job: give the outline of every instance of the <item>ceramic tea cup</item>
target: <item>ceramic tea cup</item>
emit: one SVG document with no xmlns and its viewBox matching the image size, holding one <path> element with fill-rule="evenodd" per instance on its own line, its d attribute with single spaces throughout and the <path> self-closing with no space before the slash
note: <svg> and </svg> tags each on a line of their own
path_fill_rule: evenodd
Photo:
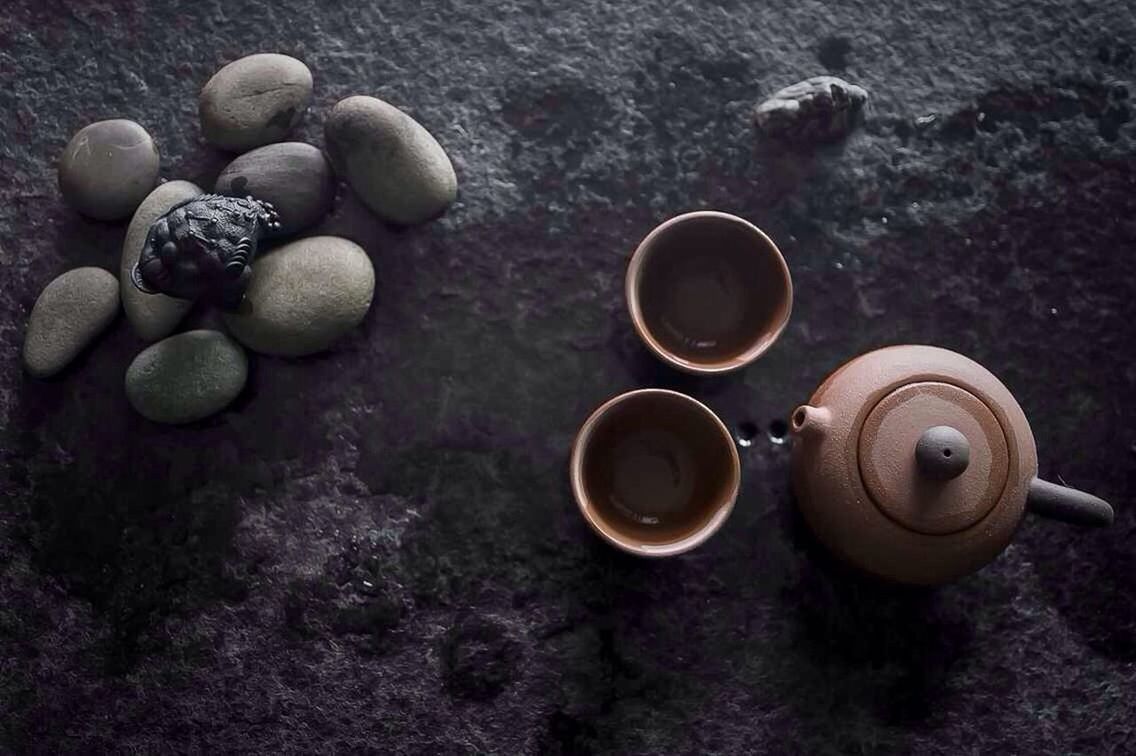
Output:
<svg viewBox="0 0 1136 756">
<path fill-rule="evenodd" d="M 641 339 L 660 358 L 678 369 L 697 374 L 716 374 L 738 369 L 760 357 L 777 339 L 788 322 L 792 306 L 792 281 L 786 262 L 774 242 L 758 228 L 742 218 L 718 211 L 697 211 L 676 216 L 656 227 L 643 239 L 631 257 L 625 280 L 625 293 L 633 324 Z"/>
<path fill-rule="evenodd" d="M 697 547 L 717 531 L 730 514 L 739 491 L 741 471 L 738 454 L 728 429 L 709 408 L 687 395 L 663 389 L 642 389 L 618 395 L 595 410 L 582 426 L 573 445 L 570 466 L 571 486 L 581 513 L 595 532 L 614 546 L 639 556 L 660 557 L 676 555 Z"/>
</svg>

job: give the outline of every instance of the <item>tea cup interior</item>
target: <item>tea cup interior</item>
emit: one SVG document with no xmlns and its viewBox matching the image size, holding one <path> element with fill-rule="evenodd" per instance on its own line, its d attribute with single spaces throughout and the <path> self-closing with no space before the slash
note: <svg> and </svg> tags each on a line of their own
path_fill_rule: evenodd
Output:
<svg viewBox="0 0 1136 756">
<path fill-rule="evenodd" d="M 690 397 L 671 391 L 649 389 L 621 395 L 596 411 L 581 430 L 573 455 L 573 485 L 582 513 L 595 530 L 609 542 L 632 553 L 661 556 L 679 553 L 695 547 L 711 535 L 727 517 L 736 498 L 740 479 L 740 465 L 733 440 L 724 425 L 709 409 Z"/>
<path fill-rule="evenodd" d="M 736 216 L 709 210 L 681 215 L 662 224 L 646 237 L 634 254 L 628 270 L 627 295 L 633 321 L 641 337 L 654 352 L 677 367 L 693 372 L 722 372 L 738 368 L 757 358 L 770 347 L 787 324 L 792 304 L 792 286 L 788 268 L 776 245 L 759 228 Z"/>
</svg>

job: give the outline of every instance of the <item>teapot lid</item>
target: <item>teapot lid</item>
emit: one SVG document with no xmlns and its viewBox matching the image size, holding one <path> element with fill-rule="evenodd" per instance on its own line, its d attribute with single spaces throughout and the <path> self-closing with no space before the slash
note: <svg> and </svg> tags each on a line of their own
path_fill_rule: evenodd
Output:
<svg viewBox="0 0 1136 756">
<path fill-rule="evenodd" d="M 858 442 L 859 469 L 865 490 L 883 513 L 906 529 L 929 535 L 944 535 L 966 529 L 984 518 L 1001 498 L 1007 479 L 1010 453 L 1002 426 L 989 407 L 972 393 L 956 385 L 939 381 L 916 381 L 899 386 L 882 398 L 871 410 L 861 426 Z"/>
</svg>

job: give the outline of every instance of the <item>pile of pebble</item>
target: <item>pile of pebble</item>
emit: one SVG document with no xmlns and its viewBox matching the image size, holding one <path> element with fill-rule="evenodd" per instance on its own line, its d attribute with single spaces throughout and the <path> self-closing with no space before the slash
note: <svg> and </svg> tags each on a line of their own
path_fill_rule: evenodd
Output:
<svg viewBox="0 0 1136 756">
<path fill-rule="evenodd" d="M 173 335 L 194 302 L 138 291 L 129 278 L 152 224 L 176 204 L 207 192 L 189 181 L 159 181 L 159 153 L 155 140 L 134 121 L 115 119 L 90 124 L 74 134 L 59 161 L 59 185 L 64 198 L 78 213 L 107 222 L 130 218 L 117 277 L 101 267 L 84 267 L 66 272 L 47 285 L 31 309 L 23 352 L 27 373 L 42 379 L 59 373 L 116 319 L 120 304 L 138 337 L 153 343 L 136 356 L 126 372 L 125 391 L 134 408 L 153 422 L 190 423 L 222 410 L 242 392 L 249 372 L 244 347 L 266 355 L 301 356 L 326 350 L 362 321 L 371 306 L 376 281 L 372 263 L 362 248 L 347 239 L 329 236 L 300 237 L 259 255 L 253 263 L 253 276 L 243 307 L 223 315 L 227 333 L 200 329 Z M 280 234 L 295 235 L 314 225 L 330 211 L 340 176 L 379 219 L 403 225 L 422 223 L 442 214 L 457 195 L 457 178 L 447 154 L 430 133 L 406 113 L 381 100 L 366 96 L 350 96 L 335 105 L 324 121 L 327 155 L 311 144 L 283 141 L 306 113 L 313 91 L 312 72 L 300 60 L 281 54 L 253 54 L 222 67 L 200 92 L 199 113 L 204 140 L 220 149 L 241 154 L 220 172 L 212 192 L 270 201 L 280 215 Z"/>
</svg>

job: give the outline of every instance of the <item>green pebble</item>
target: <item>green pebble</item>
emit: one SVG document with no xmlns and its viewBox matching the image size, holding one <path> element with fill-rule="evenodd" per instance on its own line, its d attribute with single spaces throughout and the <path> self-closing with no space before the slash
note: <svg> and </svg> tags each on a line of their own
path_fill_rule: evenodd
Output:
<svg viewBox="0 0 1136 756">
<path fill-rule="evenodd" d="M 84 267 L 69 271 L 53 280 L 43 291 L 35 303 L 28 321 L 23 354 L 25 369 L 33 376 L 43 378 L 56 374 L 64 368 L 112 322 L 118 311 L 119 303 L 118 283 L 113 274 L 101 268 Z"/>
<path fill-rule="evenodd" d="M 244 301 L 236 312 L 225 313 L 226 324 L 234 337 L 250 349 L 259 353 L 281 356 L 302 356 L 326 350 L 362 321 L 372 302 L 375 284 L 374 268 L 365 251 L 355 243 L 339 237 L 318 236 L 296 240 L 254 260 L 252 280 Z"/>
<path fill-rule="evenodd" d="M 325 141 L 337 174 L 343 176 L 365 205 L 383 219 L 405 225 L 421 223 L 440 215 L 457 197 L 457 178 L 449 157 L 434 137 L 418 122 L 396 107 L 376 98 L 364 96 L 352 96 L 338 102 L 325 122 Z"/>
<path fill-rule="evenodd" d="M 220 331 L 196 330 L 169 337 L 150 346 L 137 355 L 127 370 L 125 381 L 126 394 L 132 406 L 144 417 L 157 423 L 180 424 L 200 420 L 221 411 L 233 401 L 244 388 L 248 373 L 247 359 L 241 347 Z"/>
</svg>

